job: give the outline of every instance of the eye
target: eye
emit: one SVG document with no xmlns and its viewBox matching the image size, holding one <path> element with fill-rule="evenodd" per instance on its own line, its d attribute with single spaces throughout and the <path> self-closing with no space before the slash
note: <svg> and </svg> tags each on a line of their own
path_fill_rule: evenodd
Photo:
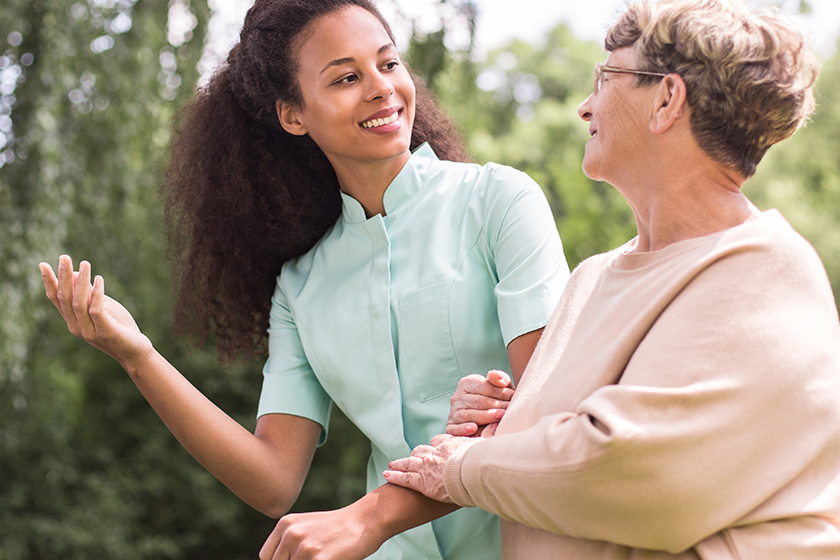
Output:
<svg viewBox="0 0 840 560">
<path fill-rule="evenodd" d="M 385 64 L 384 67 L 387 70 L 392 70 L 398 66 L 399 66 L 399 62 L 395 60 L 394 61 L 390 61 Z"/>
<path fill-rule="evenodd" d="M 358 77 L 354 74 L 349 74 L 334 82 L 337 84 L 346 84 L 354 82 L 358 80 Z"/>
</svg>

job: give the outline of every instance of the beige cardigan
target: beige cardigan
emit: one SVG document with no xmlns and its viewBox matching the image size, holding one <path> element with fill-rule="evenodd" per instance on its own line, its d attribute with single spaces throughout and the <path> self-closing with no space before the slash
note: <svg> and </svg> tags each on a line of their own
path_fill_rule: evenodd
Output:
<svg viewBox="0 0 840 560">
<path fill-rule="evenodd" d="M 457 504 L 485 508 L 503 517 L 502 546 L 505 560 L 675 558 L 783 560 L 840 557 L 840 322 L 825 271 L 813 248 L 774 210 L 710 236 L 682 241 L 654 253 L 625 254 L 621 249 L 588 259 L 575 270 L 495 437 L 464 446 L 446 465 L 446 488 Z"/>
</svg>

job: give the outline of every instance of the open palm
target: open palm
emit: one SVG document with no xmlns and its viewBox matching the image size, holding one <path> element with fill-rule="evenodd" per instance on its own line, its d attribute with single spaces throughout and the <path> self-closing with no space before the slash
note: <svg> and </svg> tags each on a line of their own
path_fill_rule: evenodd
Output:
<svg viewBox="0 0 840 560">
<path fill-rule="evenodd" d="M 125 367 L 132 362 L 140 359 L 152 350 L 151 342 L 139 329 L 131 314 L 118 302 L 104 294 L 104 279 L 98 275 L 91 284 L 91 268 L 89 263 L 81 262 L 78 272 L 74 271 L 72 261 L 69 256 L 63 255 L 60 258 L 57 276 L 48 263 L 40 263 L 40 269 L 47 296 L 63 317 L 71 333 L 116 359 Z"/>
</svg>

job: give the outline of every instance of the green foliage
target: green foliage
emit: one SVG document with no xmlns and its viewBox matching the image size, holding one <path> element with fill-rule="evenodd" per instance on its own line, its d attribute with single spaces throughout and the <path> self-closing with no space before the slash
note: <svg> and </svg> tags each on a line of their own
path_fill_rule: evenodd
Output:
<svg viewBox="0 0 840 560">
<path fill-rule="evenodd" d="M 581 169 L 585 144 L 588 139 L 588 125 L 579 118 L 576 107 L 591 93 L 594 62 L 603 59 L 603 50 L 598 43 L 579 41 L 564 24 L 550 31 L 539 46 L 515 41 L 490 53 L 485 61 L 476 63 L 466 60 L 448 65 L 448 71 L 438 78 L 437 93 L 452 116 L 462 126 L 472 154 L 480 162 L 493 161 L 509 165 L 526 172 L 542 186 L 548 198 L 562 237 L 568 261 L 572 265 L 593 254 L 611 249 L 635 235 L 635 223 L 627 204 L 611 186 L 586 178 Z"/>
<path fill-rule="evenodd" d="M 0 302 L 0 539 L 0 560 L 67 558 L 253 558 L 275 523 L 240 502 L 182 449 L 116 363 L 72 337 L 43 294 L 36 264 L 43 259 L 54 263 L 61 251 L 90 261 L 107 280 L 107 290 L 128 307 L 161 352 L 222 409 L 251 431 L 261 382 L 259 361 L 221 368 L 211 347 L 189 353 L 172 339 L 171 327 L 171 281 L 161 229 L 161 205 L 157 193 L 165 166 L 171 119 L 193 90 L 208 12 L 205 0 L 192 0 L 193 30 L 166 33 L 171 4 L 183 10 L 186 1 L 117 0 L 4 0 L 0 5 Z M 447 50 L 444 32 L 415 36 L 408 52 L 414 67 L 461 125 L 475 160 L 500 162 L 527 171 L 547 192 L 571 266 L 591 254 L 613 248 L 636 233 L 627 203 L 609 185 L 587 179 L 580 168 L 589 127 L 577 117 L 577 105 L 591 92 L 593 63 L 604 58 L 599 44 L 577 40 L 565 26 L 558 26 L 538 46 L 515 41 L 476 62 L 469 51 Z M 819 107 L 812 124 L 770 152 L 745 192 L 762 207 L 776 206 L 819 250 L 837 293 L 840 288 L 840 172 L 840 55 L 824 66 L 817 88 Z M 363 436 L 336 409 L 327 444 L 319 450 L 295 511 L 336 508 L 352 501 L 363 493 L 368 446 Z M 472 2 L 454 2 L 467 21 L 475 20 Z"/>
<path fill-rule="evenodd" d="M 221 369 L 212 348 L 188 354 L 173 341 L 171 331 L 171 277 L 166 260 L 158 189 L 165 169 L 171 118 L 193 91 L 208 11 L 205 1 L 160 3 L 147 0 L 113 0 L 32 2 L 14 0 L 0 5 L 1 36 L 13 35 L 0 65 L 20 76 L 2 89 L 2 115 L 11 116 L 12 128 L 5 133 L 0 176 L 0 302 L 5 312 L 0 317 L 0 557 L 4 560 L 47 558 L 253 558 L 275 523 L 241 502 L 183 450 L 114 361 L 70 336 L 62 321 L 43 294 L 36 264 L 43 259 L 54 264 L 61 251 L 91 262 L 107 281 L 107 291 L 126 305 L 161 352 L 216 403 L 251 430 L 261 382 L 260 362 Z M 365 439 L 338 413 L 333 424 L 332 456 L 317 454 L 312 479 L 299 502 L 300 509 L 349 503 L 364 491 Z M 180 32 L 167 27 L 172 7 L 192 10 Z M 353 446 L 348 454 L 335 451 L 343 445 Z M 359 474 L 342 477 L 345 468 Z"/>
<path fill-rule="evenodd" d="M 169 4 L 149 1 L 35 2 L 13 0 L 0 6 L 1 36 L 9 42 L 2 64 L 21 74 L 2 106 L 14 125 L 7 136 L 0 175 L 0 298 L 4 312 L 0 318 L 0 551 L 2 559 L 61 558 L 164 558 L 207 557 L 220 552 L 226 557 L 251 557 L 272 524 L 236 500 L 181 449 L 116 363 L 71 337 L 39 287 L 37 263 L 44 259 L 54 263 L 60 251 L 91 260 L 108 279 L 109 291 L 126 302 L 146 331 L 174 359 L 182 353 L 169 342 L 170 279 L 164 256 L 157 196 L 169 135 L 169 120 L 193 90 L 207 12 L 206 4 L 194 1 L 195 30 L 171 44 L 166 36 Z M 198 382 L 204 377 L 226 379 L 215 395 L 234 411 L 253 410 L 255 371 L 225 373 L 194 358 L 184 360 Z M 242 542 L 251 541 L 247 555 L 242 553 Z M 254 530 L 242 532 L 249 518 Z"/>
<path fill-rule="evenodd" d="M 840 181 L 840 159 L 836 156 L 840 145 L 840 54 L 836 54 L 822 67 L 815 89 L 817 109 L 810 123 L 791 138 L 771 148 L 758 170 L 757 175 L 745 185 L 744 192 L 762 208 L 778 208 L 788 220 L 817 250 L 827 270 L 836 299 L 840 303 Z"/>
</svg>

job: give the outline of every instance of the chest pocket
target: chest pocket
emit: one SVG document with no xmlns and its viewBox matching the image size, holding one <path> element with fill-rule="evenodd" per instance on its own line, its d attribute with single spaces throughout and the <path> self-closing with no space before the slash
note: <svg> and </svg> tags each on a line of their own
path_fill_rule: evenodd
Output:
<svg viewBox="0 0 840 560">
<path fill-rule="evenodd" d="M 423 402 L 445 395 L 453 393 L 461 376 L 455 355 L 450 328 L 449 313 L 449 301 L 453 281 L 447 281 L 422 288 L 400 299 L 400 344 L 404 352 L 404 371 L 410 375 L 419 399 Z"/>
</svg>

